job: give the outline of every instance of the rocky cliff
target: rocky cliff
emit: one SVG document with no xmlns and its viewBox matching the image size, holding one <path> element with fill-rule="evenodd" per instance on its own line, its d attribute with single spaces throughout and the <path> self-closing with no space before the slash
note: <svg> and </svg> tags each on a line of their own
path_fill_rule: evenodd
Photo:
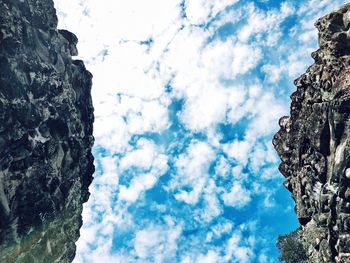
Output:
<svg viewBox="0 0 350 263">
<path fill-rule="evenodd" d="M 302 238 L 309 262 L 350 262 L 350 29 L 350 3 L 342 8 L 319 19 L 315 24 L 319 32 L 319 49 L 312 54 L 315 63 L 299 78 L 295 82 L 297 89 L 291 96 L 291 116 L 280 118 L 280 130 L 275 136 L 273 142 L 282 160 L 280 171 L 286 178 L 284 185 L 291 191 L 295 202 L 295 207 L 302 229 Z"/>
<path fill-rule="evenodd" d="M 88 189 L 94 170 L 91 148 L 93 144 L 92 130 L 93 110 L 90 92 L 92 76 L 85 68 L 82 61 L 71 59 L 77 52 L 77 39 L 75 35 L 65 30 L 57 30 L 57 18 L 52 0 L 0 0 L 0 262 L 71 262 L 75 254 L 75 242 L 79 236 L 79 229 L 82 223 L 82 203 L 87 201 L 89 194 Z"/>
</svg>

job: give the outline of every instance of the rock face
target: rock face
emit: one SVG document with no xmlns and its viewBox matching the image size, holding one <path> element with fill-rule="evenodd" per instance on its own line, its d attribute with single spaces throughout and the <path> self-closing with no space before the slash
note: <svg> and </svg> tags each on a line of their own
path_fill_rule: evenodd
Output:
<svg viewBox="0 0 350 263">
<path fill-rule="evenodd" d="M 298 90 L 291 95 L 291 116 L 280 118 L 280 130 L 275 136 L 273 142 L 282 160 L 280 171 L 286 178 L 284 185 L 291 191 L 296 204 L 295 209 L 303 229 L 302 238 L 307 254 L 309 262 L 350 262 L 350 3 L 342 8 L 319 19 L 315 25 L 319 31 L 319 42 L 320 48 L 311 55 L 316 62 L 299 78 L 294 82 Z"/>
<path fill-rule="evenodd" d="M 72 55 L 77 55 L 76 43 L 77 39 L 75 35 L 65 30 L 57 30 L 57 18 L 52 0 L 0 0 L 0 262 L 71 262 L 75 254 L 75 242 L 79 236 L 79 230 L 82 223 L 82 203 L 87 201 L 89 194 L 88 190 L 94 170 L 91 148 L 94 142 L 92 135 L 93 110 L 90 92 L 92 75 L 86 70 L 82 61 L 72 59 Z"/>
</svg>

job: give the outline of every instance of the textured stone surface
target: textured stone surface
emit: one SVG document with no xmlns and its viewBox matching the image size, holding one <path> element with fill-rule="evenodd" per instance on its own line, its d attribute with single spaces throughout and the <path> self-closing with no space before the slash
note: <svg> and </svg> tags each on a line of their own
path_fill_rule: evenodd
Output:
<svg viewBox="0 0 350 263">
<path fill-rule="evenodd" d="M 71 262 L 75 253 L 75 242 L 78 238 L 81 224 L 82 203 L 88 201 L 88 187 L 91 182 L 94 169 L 91 149 L 93 142 L 92 132 L 93 110 L 90 92 L 92 75 L 85 69 L 83 61 L 73 60 L 71 56 L 77 54 L 76 44 L 77 40 L 76 35 L 64 30 L 57 30 L 57 18 L 52 0 L 0 0 L 0 262 Z"/>
<path fill-rule="evenodd" d="M 280 118 L 280 130 L 275 136 L 273 142 L 282 160 L 280 171 L 286 178 L 285 185 L 292 193 L 295 203 L 295 208 L 303 230 L 303 242 L 306 249 L 309 262 L 350 262 L 350 29 L 350 3 L 342 8 L 319 19 L 315 24 L 319 31 L 319 42 L 320 48 L 311 55 L 316 62 L 302 76 L 295 81 L 298 90 L 291 95 L 291 116 Z"/>
</svg>

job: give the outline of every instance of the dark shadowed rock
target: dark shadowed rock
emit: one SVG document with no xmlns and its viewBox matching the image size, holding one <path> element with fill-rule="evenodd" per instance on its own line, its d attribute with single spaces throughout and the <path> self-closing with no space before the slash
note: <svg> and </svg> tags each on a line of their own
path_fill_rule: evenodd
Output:
<svg viewBox="0 0 350 263">
<path fill-rule="evenodd" d="M 275 135 L 273 143 L 282 160 L 280 171 L 286 178 L 285 185 L 292 193 L 295 203 L 295 207 L 302 229 L 302 237 L 308 258 L 308 262 L 350 262 L 350 30 L 350 3 L 339 10 L 322 17 L 315 24 L 319 31 L 319 42 L 320 48 L 311 55 L 316 62 L 299 78 L 294 82 L 298 90 L 291 95 L 291 116 L 280 118 L 280 131 Z"/>
<path fill-rule="evenodd" d="M 82 205 L 89 197 L 88 187 L 91 183 L 94 170 L 91 148 L 94 140 L 92 134 L 93 110 L 90 92 L 92 75 L 85 69 L 83 62 L 72 59 L 71 55 L 77 55 L 77 36 L 65 30 L 57 30 L 57 18 L 52 0 L 0 0 L 0 262 L 71 262 L 75 254 L 75 242 L 79 236 L 79 230 L 82 223 Z"/>
</svg>

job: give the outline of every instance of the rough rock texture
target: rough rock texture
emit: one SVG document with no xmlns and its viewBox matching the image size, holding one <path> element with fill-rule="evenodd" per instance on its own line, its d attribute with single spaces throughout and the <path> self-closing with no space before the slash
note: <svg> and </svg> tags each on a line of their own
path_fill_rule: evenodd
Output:
<svg viewBox="0 0 350 263">
<path fill-rule="evenodd" d="M 303 230 L 302 238 L 306 249 L 309 262 L 350 262 L 350 3 L 339 10 L 323 17 L 317 21 L 315 25 L 319 31 L 319 41 L 320 49 L 312 54 L 315 62 L 302 76 L 295 81 L 298 90 L 291 95 L 291 116 L 280 118 L 280 130 L 275 136 L 273 142 L 282 160 L 280 171 L 286 177 L 285 186 L 291 191 L 296 204 L 295 208 Z"/>
<path fill-rule="evenodd" d="M 0 262 L 71 262 L 75 253 L 75 242 L 78 238 L 81 224 L 82 203 L 87 201 L 89 195 L 88 187 L 91 182 L 94 169 L 91 148 L 93 144 L 92 130 L 93 110 L 90 92 L 92 75 L 85 69 L 82 61 L 72 59 L 71 55 L 77 55 L 76 43 L 77 39 L 75 35 L 65 30 L 57 30 L 57 18 L 52 0 L 0 0 Z"/>
</svg>

